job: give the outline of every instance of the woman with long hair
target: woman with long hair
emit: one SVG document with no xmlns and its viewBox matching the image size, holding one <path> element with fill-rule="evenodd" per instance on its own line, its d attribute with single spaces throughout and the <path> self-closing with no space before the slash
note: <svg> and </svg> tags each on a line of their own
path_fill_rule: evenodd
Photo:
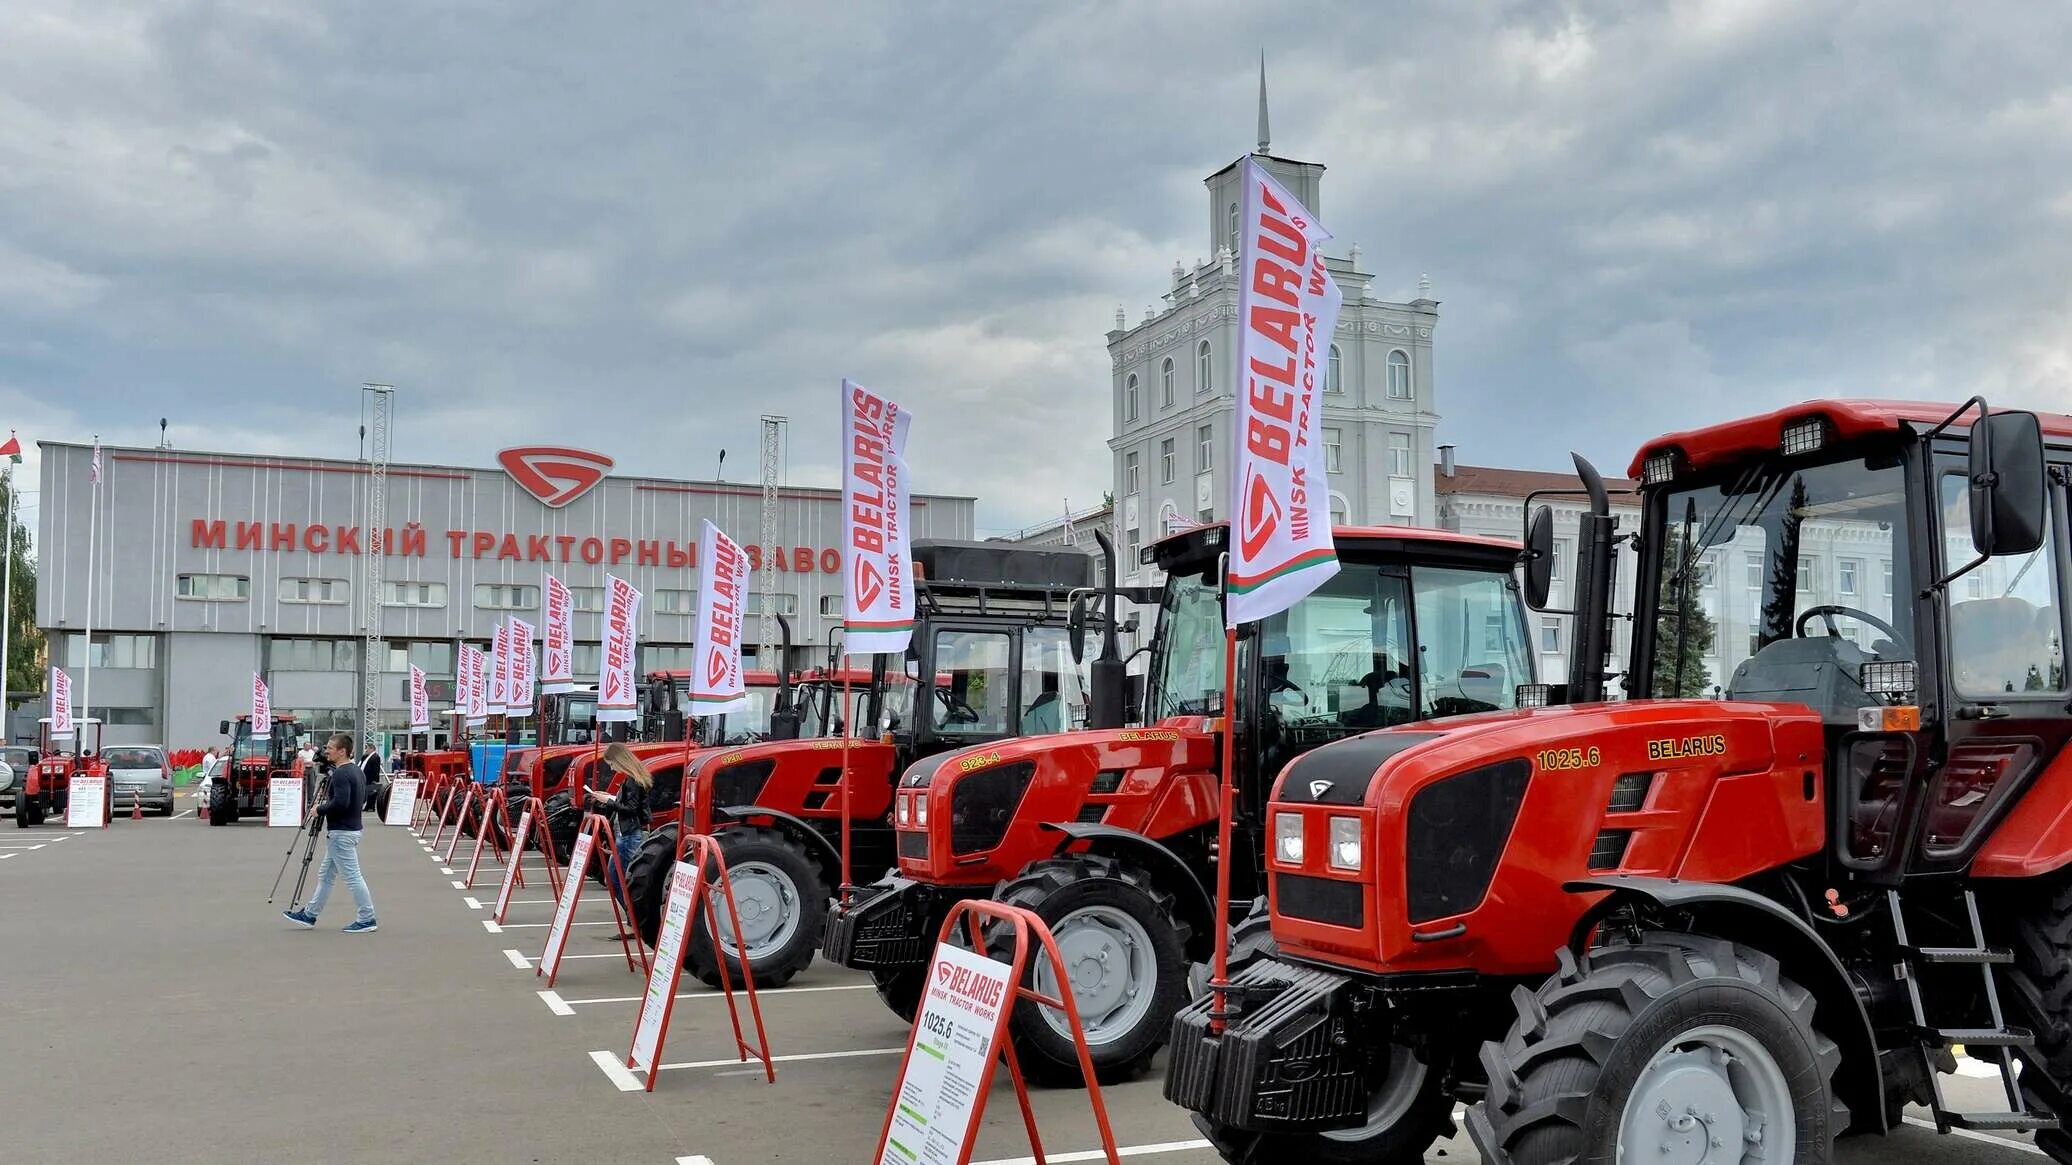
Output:
<svg viewBox="0 0 2072 1165">
<path fill-rule="evenodd" d="M 646 765 L 625 743 L 615 742 L 604 749 L 602 763 L 620 776 L 618 793 L 614 794 L 591 788 L 588 794 L 610 818 L 617 841 L 618 862 L 611 879 L 613 893 L 626 905 L 627 917 L 631 918 L 631 904 L 626 898 L 622 877 L 638 850 L 650 822 L 653 779 Z M 612 941 L 638 937 L 633 935 L 608 934 L 604 937 Z"/>
</svg>

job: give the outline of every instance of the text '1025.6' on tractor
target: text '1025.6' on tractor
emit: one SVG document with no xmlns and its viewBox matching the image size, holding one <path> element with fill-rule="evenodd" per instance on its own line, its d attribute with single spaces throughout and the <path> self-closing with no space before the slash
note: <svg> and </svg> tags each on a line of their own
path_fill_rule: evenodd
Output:
<svg viewBox="0 0 2072 1165">
<path fill-rule="evenodd" d="M 1570 703 L 1392 729 L 1319 748 L 1286 767 L 1266 808 L 1273 844 L 1267 865 L 1273 951 L 1234 973 L 1221 1015 L 1211 996 L 1176 1017 L 1166 1087 L 1230 1161 L 1416 1162 L 1463 1101 L 1473 1142 L 1490 1163 L 1826 1161 L 1838 1133 L 1886 1131 L 1915 1102 L 1946 1130 L 2032 1130 L 2045 1153 L 2072 1161 L 2061 1121 L 2072 1073 L 2072 736 L 2065 663 L 2072 417 L 1990 411 L 1977 399 L 1963 406 L 1826 401 L 1662 438 L 1642 448 L 1632 631 L 1621 702 L 1601 702 L 1615 531 L 1601 494 L 1582 521 Z M 1999 1068 L 2006 1098 L 1988 1111 L 1953 1111 L 1941 1082 L 1957 1048 Z M 1549 522 L 1536 513 L 1528 535 L 1527 598 L 1545 606 L 1552 545 Z"/>
<path fill-rule="evenodd" d="M 924 759 L 904 770 L 896 802 L 897 869 L 832 911 L 825 951 L 836 962 L 871 972 L 888 1004 L 910 1018 L 941 922 L 958 901 L 989 898 L 1032 909 L 1047 921 L 1060 946 L 1098 1075 L 1111 1080 L 1139 1071 L 1165 1042 L 1175 1013 L 1201 981 L 1220 920 L 1213 899 L 1222 749 L 1235 748 L 1234 899 L 1244 903 L 1263 893 L 1267 783 L 1293 758 L 1340 739 L 1428 718 L 1512 707 L 1516 689 L 1532 680 L 1532 658 L 1514 574 L 1519 544 L 1417 528 L 1342 529 L 1334 534 L 1343 569 L 1323 587 L 1239 642 L 1237 712 L 1225 713 L 1226 646 L 1219 580 L 1226 528 L 1212 524 L 1168 537 L 1146 549 L 1142 563 L 1164 573 L 1163 586 L 1131 595 L 1158 611 L 1138 729 L 1115 722 L 1096 730 L 1010 740 Z M 1072 1036 L 1063 1015 L 1027 1002 L 1018 1005 L 1009 1029 L 1024 1073 L 1065 1084 L 1081 1079 Z M 1240 959 L 1264 940 L 1264 915 L 1240 925 Z M 1055 993 L 1047 971 L 1036 971 L 1036 987 Z"/>
</svg>

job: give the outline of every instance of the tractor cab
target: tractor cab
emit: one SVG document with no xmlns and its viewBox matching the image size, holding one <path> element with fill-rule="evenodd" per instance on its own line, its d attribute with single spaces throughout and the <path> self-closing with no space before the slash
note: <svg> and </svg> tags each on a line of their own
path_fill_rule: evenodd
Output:
<svg viewBox="0 0 2072 1165">
<path fill-rule="evenodd" d="M 793 702 L 788 677 L 777 672 L 748 669 L 744 673 L 747 710 L 708 717 L 691 709 L 688 702 L 690 675 L 688 670 L 672 669 L 649 673 L 642 696 L 643 738 L 652 741 L 693 741 L 704 747 L 746 744 L 776 738 L 793 723 L 788 715 Z"/>
<path fill-rule="evenodd" d="M 1812 402 L 1651 441 L 1634 458 L 1642 518 L 1631 535 L 1615 531 L 1593 469 L 1576 459 L 1594 495 L 1577 558 L 1575 702 L 1387 729 L 1318 748 L 1284 766 L 1269 803 L 1271 947 L 1176 1019 L 1166 1087 L 1227 1160 L 1412 1160 L 1445 1132 L 1456 1101 L 1483 1159 L 1528 1165 L 1727 1150 L 1766 1159 L 1773 1143 L 1825 1160 L 1842 1131 L 1884 1132 L 1920 1103 L 1939 1129 L 2026 1131 L 2056 1160 L 2072 1160 L 2063 1128 L 2072 1064 L 2057 985 L 2072 962 L 2072 773 L 2066 660 L 2072 417 L 1991 410 L 1977 397 L 1962 405 L 1853 400 Z M 1624 701 L 1604 703 L 1613 545 L 1630 538 L 1638 560 Z M 1552 525 L 1543 511 L 1530 517 L 1524 575 L 1529 605 L 1546 609 Z M 1959 1049 L 2000 1080 L 2002 1097 L 1964 1105 L 1941 1084 Z"/>
</svg>

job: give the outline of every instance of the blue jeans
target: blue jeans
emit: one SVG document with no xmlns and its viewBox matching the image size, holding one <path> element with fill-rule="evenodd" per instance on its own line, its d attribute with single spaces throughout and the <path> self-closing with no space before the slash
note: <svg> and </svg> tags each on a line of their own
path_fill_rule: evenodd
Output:
<svg viewBox="0 0 2072 1165">
<path fill-rule="evenodd" d="M 357 922 L 375 922 L 375 906 L 359 865 L 359 848 L 363 831 L 328 831 L 325 855 L 319 870 L 316 890 L 303 909 L 312 920 L 319 914 L 337 876 L 341 874 L 357 908 Z"/>
<path fill-rule="evenodd" d="M 617 836 L 618 869 L 621 873 L 630 869 L 630 865 L 644 838 L 645 831 L 633 830 Z M 614 895 L 624 900 L 625 892 L 616 873 L 612 880 L 612 890 Z"/>
</svg>

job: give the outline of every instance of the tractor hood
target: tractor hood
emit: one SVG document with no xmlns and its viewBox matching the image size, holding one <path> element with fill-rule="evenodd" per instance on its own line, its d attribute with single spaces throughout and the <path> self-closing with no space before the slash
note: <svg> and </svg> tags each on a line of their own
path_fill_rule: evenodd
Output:
<svg viewBox="0 0 2072 1165">
<path fill-rule="evenodd" d="M 707 833 L 718 823 L 714 813 L 751 806 L 776 811 L 807 821 L 824 820 L 832 831 L 839 828 L 846 784 L 848 811 L 857 820 L 883 819 L 890 809 L 894 746 L 877 739 L 849 738 L 836 737 L 775 740 L 695 751 L 686 772 L 682 798 L 692 814 L 694 832 Z"/>
</svg>

